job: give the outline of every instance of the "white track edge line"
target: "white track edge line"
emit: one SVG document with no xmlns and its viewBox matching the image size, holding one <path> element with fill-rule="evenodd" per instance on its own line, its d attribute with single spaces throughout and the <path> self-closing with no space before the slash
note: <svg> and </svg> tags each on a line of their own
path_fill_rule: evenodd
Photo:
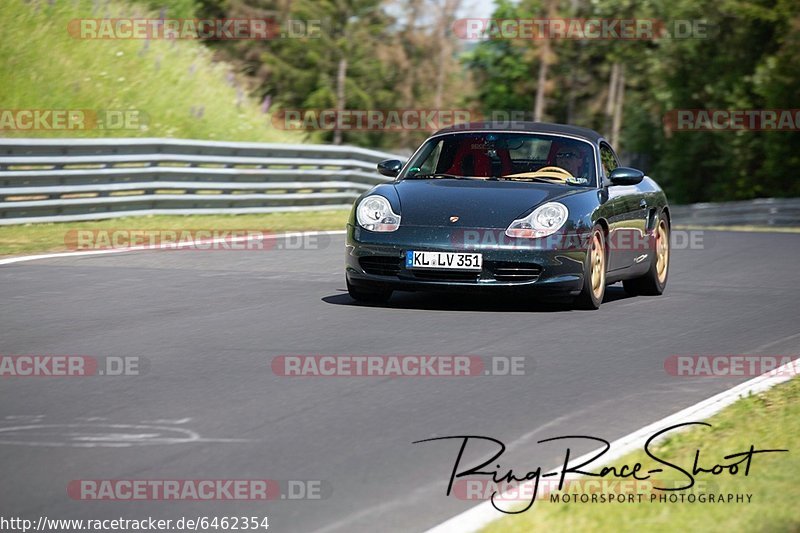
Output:
<svg viewBox="0 0 800 533">
<path fill-rule="evenodd" d="M 15 257 L 0 259 L 0 265 L 4 265 L 43 259 L 62 258 L 124 253 L 153 250 L 162 250 L 182 248 L 226 242 L 231 243 L 243 242 L 253 240 L 274 240 L 286 237 L 321 235 L 344 235 L 346 230 L 329 230 L 327 231 L 303 231 L 255 236 L 250 235 L 226 239 L 220 238 L 179 243 L 175 243 L 152 246 L 139 246 L 99 250 L 64 252 Z"/>
<path fill-rule="evenodd" d="M 596 465 L 607 464 L 632 451 L 642 448 L 649 437 L 659 430 L 670 426 L 687 422 L 701 421 L 717 413 L 747 394 L 762 392 L 797 375 L 799 358 L 777 368 L 648 425 L 611 443 L 609 450 Z M 490 501 L 486 501 L 429 529 L 426 533 L 468 533 L 477 531 L 494 521 L 507 516 L 495 509 Z M 578 465 L 594 457 L 603 448 L 599 448 L 569 462 L 570 466 Z M 533 483 L 529 481 L 513 491 L 518 494 L 523 491 L 527 494 L 532 493 Z M 543 491 L 541 486 L 539 492 L 541 496 L 547 494 L 550 484 L 546 484 Z M 559 465 L 548 472 L 561 472 L 561 466 Z M 579 476 L 567 475 L 565 479 L 574 479 Z M 512 500 L 513 494 L 509 494 L 505 497 Z M 501 495 L 499 501 L 504 500 Z"/>
</svg>

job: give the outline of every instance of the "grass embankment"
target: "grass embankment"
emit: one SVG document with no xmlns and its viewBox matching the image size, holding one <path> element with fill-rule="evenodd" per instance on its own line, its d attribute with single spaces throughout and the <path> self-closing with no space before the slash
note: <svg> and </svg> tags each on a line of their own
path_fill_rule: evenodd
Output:
<svg viewBox="0 0 800 533">
<path fill-rule="evenodd" d="M 782 226 L 763 226 L 741 225 L 721 226 L 677 225 L 673 229 L 680 230 L 694 230 L 717 231 L 744 232 L 767 233 L 800 233 L 800 227 Z"/>
<path fill-rule="evenodd" d="M 273 128 L 268 115 L 261 112 L 258 104 L 237 88 L 229 65 L 212 62 L 212 52 L 199 42 L 190 40 L 80 39 L 72 37 L 68 30 L 69 21 L 84 18 L 158 18 L 159 14 L 142 6 L 118 1 L 100 2 L 93 0 L 3 0 L 0 4 L 3 36 L 0 43 L 0 110 L 136 110 L 148 124 L 136 129 L 13 130 L 8 124 L 0 127 L 0 137 L 165 137 L 235 141 L 302 142 L 300 135 Z M 181 16 L 168 10 L 167 16 Z"/>
<path fill-rule="evenodd" d="M 348 209 L 326 211 L 293 212 L 246 215 L 162 216 L 130 217 L 90 222 L 58 223 L 0 226 L 0 256 L 37 254 L 47 252 L 70 251 L 67 243 L 70 233 L 80 229 L 91 230 L 168 230 L 175 231 L 188 230 L 258 230 L 267 233 L 310 230 L 344 230 L 349 213 Z"/>
<path fill-rule="evenodd" d="M 788 449 L 790 453 L 775 453 L 754 455 L 749 476 L 743 477 L 744 469 L 734 476 L 726 472 L 717 476 L 701 473 L 697 475 L 698 487 L 702 481 L 716 493 L 752 494 L 751 503 L 670 503 L 650 502 L 648 496 L 643 503 L 554 503 L 547 499 L 537 501 L 530 510 L 522 514 L 503 518 L 485 529 L 483 533 L 501 533 L 539 531 L 720 531 L 785 532 L 800 531 L 800 515 L 796 512 L 800 490 L 800 379 L 795 378 L 764 393 L 741 399 L 708 420 L 712 428 L 703 427 L 674 435 L 656 447 L 656 456 L 691 470 L 696 450 L 701 450 L 701 464 L 709 468 L 717 463 L 732 463 L 736 460 L 724 461 L 724 456 L 749 450 L 752 443 L 757 449 Z M 645 470 L 659 466 L 642 452 L 635 452 L 611 464 L 617 465 L 642 463 Z M 676 472 L 674 479 L 682 481 L 686 478 Z"/>
</svg>

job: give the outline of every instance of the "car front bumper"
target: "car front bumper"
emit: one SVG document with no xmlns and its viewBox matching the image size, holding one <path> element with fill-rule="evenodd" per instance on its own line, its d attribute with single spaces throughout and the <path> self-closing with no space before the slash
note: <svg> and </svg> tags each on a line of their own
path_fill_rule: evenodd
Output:
<svg viewBox="0 0 800 533">
<path fill-rule="evenodd" d="M 587 252 L 579 235 L 561 235 L 557 238 L 532 240 L 507 238 L 502 230 L 474 228 L 400 227 L 396 232 L 376 233 L 348 224 L 346 240 L 346 278 L 352 286 L 364 289 L 387 289 L 407 291 L 497 291 L 578 294 L 582 287 Z M 482 253 L 483 265 L 481 271 L 455 271 L 408 269 L 405 265 L 406 251 L 469 252 Z"/>
</svg>

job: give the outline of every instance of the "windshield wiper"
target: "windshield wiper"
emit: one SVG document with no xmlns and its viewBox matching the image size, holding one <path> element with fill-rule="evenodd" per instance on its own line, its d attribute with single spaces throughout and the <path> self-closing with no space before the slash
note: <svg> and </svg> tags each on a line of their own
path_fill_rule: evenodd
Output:
<svg viewBox="0 0 800 533">
<path fill-rule="evenodd" d="M 411 174 L 407 175 L 404 179 L 413 179 L 436 178 L 461 179 L 470 179 L 465 176 L 459 176 L 451 174 L 443 173 L 424 173 L 422 174 Z"/>
<path fill-rule="evenodd" d="M 564 180 L 548 178 L 537 176 L 512 177 L 508 176 L 501 176 L 495 179 L 500 179 L 512 181 L 535 181 L 552 184 L 564 184 L 578 186 L 583 185 L 577 181 L 571 180 Z"/>
<path fill-rule="evenodd" d="M 521 176 L 515 177 L 505 176 L 501 176 L 497 178 L 510 181 L 538 181 L 548 183 L 566 183 L 565 181 L 561 180 L 546 178 L 542 177 L 528 176 Z"/>
</svg>

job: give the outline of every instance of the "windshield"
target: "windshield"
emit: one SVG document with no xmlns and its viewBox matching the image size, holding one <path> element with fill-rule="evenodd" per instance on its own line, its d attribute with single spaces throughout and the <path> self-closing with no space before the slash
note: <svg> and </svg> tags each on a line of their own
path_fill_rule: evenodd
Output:
<svg viewBox="0 0 800 533">
<path fill-rule="evenodd" d="M 410 162 L 400 179 L 431 178 L 503 179 L 525 181 L 543 181 L 575 186 L 594 186 L 596 173 L 592 147 L 590 143 L 556 135 L 513 133 L 475 132 L 444 135 L 427 141 Z"/>
</svg>

